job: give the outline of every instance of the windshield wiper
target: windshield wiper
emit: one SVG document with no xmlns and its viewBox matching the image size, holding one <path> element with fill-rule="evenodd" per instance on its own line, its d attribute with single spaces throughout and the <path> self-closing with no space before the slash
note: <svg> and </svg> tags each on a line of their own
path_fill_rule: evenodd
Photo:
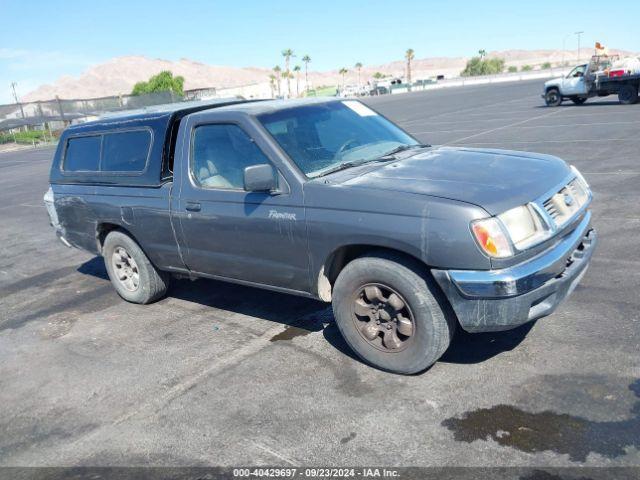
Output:
<svg viewBox="0 0 640 480">
<path fill-rule="evenodd" d="M 424 148 L 431 147 L 431 145 L 425 144 L 415 144 L 411 145 L 401 145 L 395 148 L 381 156 L 371 159 L 365 160 L 344 162 L 324 171 L 316 177 L 322 177 L 336 172 L 370 163 L 383 162 L 395 159 L 395 155 L 400 152 L 416 148 Z"/>
<path fill-rule="evenodd" d="M 383 160 L 395 157 L 399 153 L 416 148 L 427 148 L 432 146 L 428 144 L 413 144 L 411 145 L 401 145 L 393 149 L 379 157 L 375 160 Z"/>
<path fill-rule="evenodd" d="M 345 162 L 337 165 L 322 172 L 321 174 L 317 175 L 317 177 L 321 177 L 324 176 L 343 170 L 357 166 L 362 164 L 364 162 L 357 162 L 352 161 L 348 162 Z"/>
</svg>

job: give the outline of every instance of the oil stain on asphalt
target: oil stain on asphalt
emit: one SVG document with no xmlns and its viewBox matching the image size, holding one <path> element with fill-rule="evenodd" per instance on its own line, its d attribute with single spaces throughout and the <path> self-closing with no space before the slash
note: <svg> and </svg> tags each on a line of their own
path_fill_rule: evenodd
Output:
<svg viewBox="0 0 640 480">
<path fill-rule="evenodd" d="M 582 417 L 548 411 L 532 413 L 510 405 L 499 405 L 486 409 L 480 409 L 465 413 L 461 418 L 452 417 L 441 423 L 453 432 L 455 440 L 469 443 L 478 440 L 493 440 L 502 446 L 512 447 L 528 453 L 547 451 L 553 451 L 559 454 L 568 454 L 571 460 L 584 462 L 591 452 L 611 458 L 625 455 L 625 448 L 631 447 L 640 448 L 640 400 L 632 406 L 630 419 L 619 421 L 592 421 Z M 640 399 L 640 379 L 630 384 L 629 389 Z"/>
</svg>

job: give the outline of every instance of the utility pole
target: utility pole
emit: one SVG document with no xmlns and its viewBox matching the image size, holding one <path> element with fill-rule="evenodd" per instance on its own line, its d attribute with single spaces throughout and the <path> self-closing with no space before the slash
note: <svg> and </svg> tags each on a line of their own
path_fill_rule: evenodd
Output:
<svg viewBox="0 0 640 480">
<path fill-rule="evenodd" d="M 574 33 L 578 38 L 578 63 L 580 63 L 580 47 L 581 35 L 585 32 L 583 31 L 579 31 Z"/>
<path fill-rule="evenodd" d="M 24 120 L 25 116 L 24 111 L 22 105 L 18 100 L 17 94 L 16 92 L 16 88 L 15 88 L 17 84 L 16 82 L 12 82 L 11 85 L 15 102 L 20 108 L 22 117 Z"/>
<path fill-rule="evenodd" d="M 563 39 L 562 46 L 562 55 L 561 68 L 564 69 L 565 65 L 565 58 L 566 42 L 567 38 L 572 35 L 570 33 L 566 35 L 565 35 Z"/>
</svg>

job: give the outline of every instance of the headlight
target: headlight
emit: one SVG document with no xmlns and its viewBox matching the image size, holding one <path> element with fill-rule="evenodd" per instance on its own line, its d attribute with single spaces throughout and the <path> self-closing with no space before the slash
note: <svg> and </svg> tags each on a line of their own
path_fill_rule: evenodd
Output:
<svg viewBox="0 0 640 480">
<path fill-rule="evenodd" d="M 471 229 L 478 243 L 484 252 L 493 257 L 502 258 L 512 256 L 513 252 L 510 243 L 497 218 L 494 217 L 475 221 L 471 223 Z"/>
<path fill-rule="evenodd" d="M 577 178 L 582 184 L 585 189 L 589 189 L 589 185 L 585 178 L 575 166 L 571 165 L 570 168 Z"/>
<path fill-rule="evenodd" d="M 522 250 L 533 244 L 538 242 L 548 236 L 550 232 L 548 227 L 534 208 L 530 205 L 515 207 L 497 216 L 505 227 L 513 243 L 518 250 Z"/>
<path fill-rule="evenodd" d="M 522 250 L 547 238 L 551 233 L 547 225 L 532 205 L 524 205 L 509 210 L 495 217 L 474 221 L 471 225 L 472 232 L 484 252 L 493 257 L 500 258 L 512 256 L 514 252 L 512 245 L 518 250 Z"/>
</svg>

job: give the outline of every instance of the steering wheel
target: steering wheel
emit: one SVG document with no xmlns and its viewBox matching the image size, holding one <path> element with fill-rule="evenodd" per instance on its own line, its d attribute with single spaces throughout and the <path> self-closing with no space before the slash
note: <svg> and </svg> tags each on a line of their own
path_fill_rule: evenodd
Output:
<svg viewBox="0 0 640 480">
<path fill-rule="evenodd" d="M 349 146 L 353 144 L 354 144 L 352 148 L 353 148 L 359 145 L 359 141 L 357 139 L 351 138 L 350 138 L 341 145 L 336 154 L 336 158 L 341 160 L 344 154 L 347 150 L 350 150 Z"/>
</svg>

